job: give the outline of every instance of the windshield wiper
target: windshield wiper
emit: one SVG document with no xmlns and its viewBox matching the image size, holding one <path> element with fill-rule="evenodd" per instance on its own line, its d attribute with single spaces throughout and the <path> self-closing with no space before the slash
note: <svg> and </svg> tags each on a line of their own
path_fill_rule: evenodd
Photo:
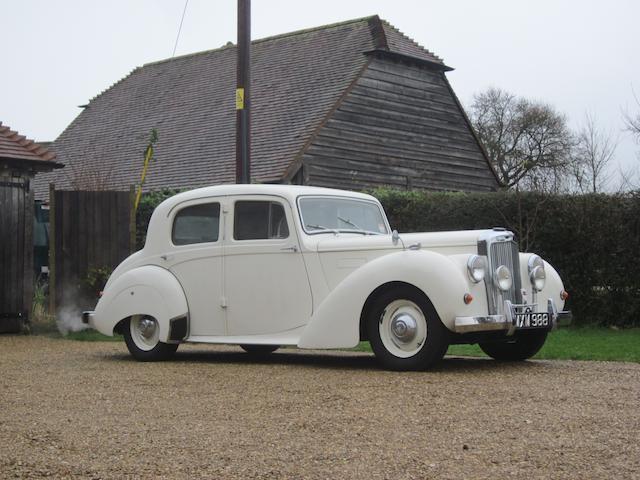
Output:
<svg viewBox="0 0 640 480">
<path fill-rule="evenodd" d="M 339 220 L 345 223 L 354 227 L 359 230 L 365 230 L 356 224 L 348 219 L 346 219 L 338 215 L 337 218 Z"/>
<path fill-rule="evenodd" d="M 362 229 L 354 230 L 348 229 L 350 230 L 345 229 L 341 230 L 338 231 L 352 233 L 357 233 L 365 235 L 384 235 L 382 234 L 384 233 L 367 230 Z"/>
<path fill-rule="evenodd" d="M 315 231 L 310 233 L 333 233 L 335 236 L 339 233 L 353 233 L 367 235 L 383 235 L 379 232 L 370 231 L 362 229 L 349 229 L 329 228 L 321 225 L 313 224 L 305 224 L 305 227 L 310 228 Z"/>
<path fill-rule="evenodd" d="M 366 235 L 380 235 L 383 233 L 368 230 L 364 229 L 350 220 L 344 218 L 340 216 L 337 216 L 338 220 L 339 220 L 347 224 L 352 226 L 357 229 L 356 232 L 358 233 L 362 233 Z M 350 229 L 349 232 L 353 232 Z"/>
<path fill-rule="evenodd" d="M 339 231 L 338 230 L 329 228 L 321 225 L 313 224 L 305 224 L 306 227 L 315 230 L 330 232 L 335 234 Z"/>
</svg>

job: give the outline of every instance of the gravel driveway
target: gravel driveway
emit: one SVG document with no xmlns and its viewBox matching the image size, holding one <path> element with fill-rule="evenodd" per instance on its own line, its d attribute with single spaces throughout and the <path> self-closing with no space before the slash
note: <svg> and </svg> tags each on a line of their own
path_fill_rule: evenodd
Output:
<svg viewBox="0 0 640 480">
<path fill-rule="evenodd" d="M 174 361 L 149 365 L 132 361 L 121 343 L 86 343 L 40 337 L 0 336 L 0 478 L 76 477 L 85 478 L 332 478 L 393 479 L 416 478 L 640 478 L 640 365 L 624 363 L 533 361 L 512 365 L 482 359 L 447 358 L 436 372 L 420 373 L 395 373 L 378 370 L 372 356 L 362 353 L 281 351 L 262 361 L 252 360 L 237 347 L 181 346 Z"/>
</svg>

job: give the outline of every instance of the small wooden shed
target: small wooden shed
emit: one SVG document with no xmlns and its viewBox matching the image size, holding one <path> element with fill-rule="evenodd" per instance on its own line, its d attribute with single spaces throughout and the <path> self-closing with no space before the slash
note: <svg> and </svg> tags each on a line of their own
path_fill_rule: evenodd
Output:
<svg viewBox="0 0 640 480">
<path fill-rule="evenodd" d="M 56 156 L 46 148 L 20 135 L 0 122 L 0 333 L 17 332 L 30 320 L 34 284 L 33 251 L 34 201 L 33 178 L 39 172 L 52 170 L 64 166 L 54 160 Z"/>
</svg>

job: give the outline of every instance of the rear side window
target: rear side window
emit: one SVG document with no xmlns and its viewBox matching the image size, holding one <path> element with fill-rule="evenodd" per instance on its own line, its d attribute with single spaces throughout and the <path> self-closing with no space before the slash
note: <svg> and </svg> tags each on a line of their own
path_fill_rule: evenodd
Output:
<svg viewBox="0 0 640 480">
<path fill-rule="evenodd" d="M 174 245 L 182 245 L 212 242 L 217 242 L 219 235 L 219 229 L 220 207 L 219 203 L 204 204 L 196 205 L 184 208 L 177 213 L 174 220 L 172 232 L 172 241 Z"/>
<path fill-rule="evenodd" d="M 272 239 L 283 239 L 289 237 L 289 231 L 283 206 L 279 202 L 265 201 L 239 201 L 235 203 L 234 214 L 234 240 L 241 240 Z"/>
</svg>

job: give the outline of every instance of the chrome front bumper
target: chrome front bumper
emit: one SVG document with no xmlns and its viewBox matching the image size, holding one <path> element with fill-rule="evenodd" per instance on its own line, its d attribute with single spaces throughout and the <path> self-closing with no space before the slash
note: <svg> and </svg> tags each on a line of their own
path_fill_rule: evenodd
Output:
<svg viewBox="0 0 640 480">
<path fill-rule="evenodd" d="M 504 301 L 504 315 L 493 315 L 466 317 L 455 317 L 454 330 L 457 333 L 484 332 L 507 330 L 507 335 L 511 335 L 516 332 L 515 320 L 515 316 L 517 308 L 524 307 L 533 307 L 536 305 L 515 305 L 508 301 Z M 559 326 L 566 326 L 571 323 L 572 315 L 570 311 L 558 311 L 553 299 L 548 299 L 547 306 L 547 311 L 551 320 L 551 329 L 555 329 Z"/>
</svg>

